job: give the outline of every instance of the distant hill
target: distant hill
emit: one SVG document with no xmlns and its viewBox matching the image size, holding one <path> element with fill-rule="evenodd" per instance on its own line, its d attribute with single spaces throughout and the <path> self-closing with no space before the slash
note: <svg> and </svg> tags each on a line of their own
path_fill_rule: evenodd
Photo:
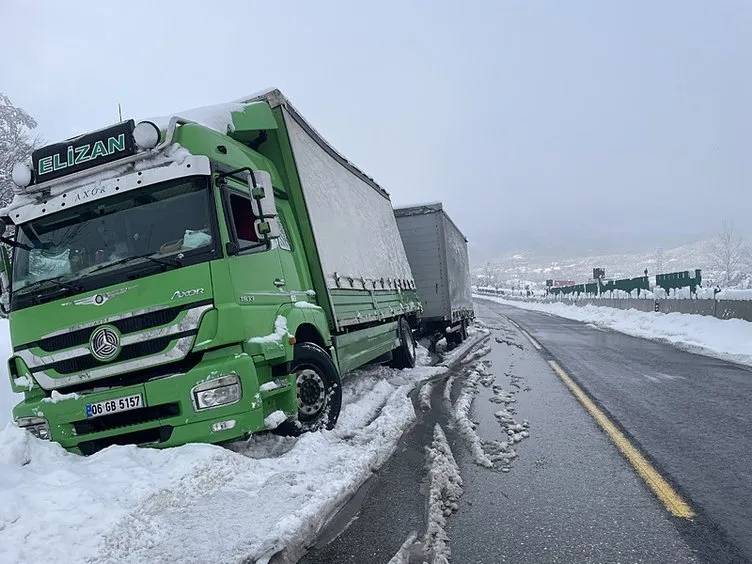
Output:
<svg viewBox="0 0 752 564">
<path fill-rule="evenodd" d="M 473 279 L 479 284 L 491 283 L 500 287 L 523 287 L 528 284 L 533 288 L 543 287 L 546 279 L 571 280 L 579 283 L 592 279 L 592 268 L 597 267 L 605 268 L 607 278 L 624 278 L 640 276 L 647 267 L 650 276 L 661 273 L 701 269 L 705 286 L 712 285 L 722 280 L 720 274 L 713 266 L 713 243 L 710 239 L 696 242 L 669 249 L 647 251 L 640 253 L 554 257 L 543 254 L 521 251 L 472 267 Z M 733 287 L 752 288 L 752 261 L 748 260 L 742 266 L 738 283 Z"/>
</svg>

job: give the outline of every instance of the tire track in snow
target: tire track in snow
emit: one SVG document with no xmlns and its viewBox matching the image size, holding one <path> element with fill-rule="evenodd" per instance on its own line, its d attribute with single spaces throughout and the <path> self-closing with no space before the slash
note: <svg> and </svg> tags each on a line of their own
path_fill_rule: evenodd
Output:
<svg viewBox="0 0 752 564">
<path fill-rule="evenodd" d="M 477 387 L 481 374 L 473 368 L 464 380 L 462 389 L 456 401 L 452 405 L 451 398 L 451 392 L 456 377 L 452 376 L 447 380 L 444 391 L 444 401 L 451 417 L 451 425 L 460 435 L 464 440 L 469 448 L 476 463 L 487 468 L 493 468 L 493 463 L 484 450 L 481 440 L 475 429 L 475 424 L 469 419 L 470 409 L 474 398 L 477 393 Z"/>
<path fill-rule="evenodd" d="M 429 477 L 430 483 L 428 509 L 428 523 L 426 533 L 424 537 L 424 553 L 433 564 L 447 564 L 451 555 L 449 543 L 449 537 L 446 530 L 447 518 L 458 510 L 458 503 L 463 491 L 463 483 L 458 466 L 455 460 L 445 434 L 440 425 L 436 424 L 434 430 L 433 442 L 427 449 L 429 464 Z"/>
<path fill-rule="evenodd" d="M 434 427 L 432 444 L 426 448 L 429 488 L 427 523 L 426 532 L 418 542 L 416 533 L 411 533 L 388 564 L 407 564 L 412 561 L 430 562 L 434 564 L 448 564 L 451 554 L 450 541 L 446 528 L 448 517 L 457 511 L 459 500 L 463 492 L 463 481 L 458 467 L 442 427 L 437 423 Z"/>
<path fill-rule="evenodd" d="M 516 411 L 512 405 L 516 402 L 516 394 L 526 389 L 523 379 L 515 375 L 513 371 L 515 349 L 524 350 L 515 338 L 520 334 L 510 327 L 510 320 L 503 318 L 501 324 L 493 327 L 493 331 L 502 333 L 504 338 L 495 337 L 496 342 L 516 347 L 508 357 L 508 369 L 502 373 L 510 379 L 508 391 L 504 386 L 496 383 L 496 377 L 490 369 L 491 362 L 487 359 L 476 362 L 465 378 L 454 375 L 447 380 L 444 391 L 444 405 L 450 415 L 450 427 L 455 429 L 467 445 L 476 464 L 506 472 L 510 471 L 513 460 L 518 456 L 514 446 L 529 436 L 529 423 L 525 420 L 520 423 L 515 419 Z M 503 436 L 501 440 L 481 438 L 477 431 L 478 424 L 471 419 L 471 410 L 473 402 L 479 391 L 479 384 L 492 389 L 492 396 L 487 400 L 493 403 L 503 404 L 504 408 L 496 410 L 494 414 Z M 452 391 L 458 381 L 462 381 L 462 387 L 455 401 L 451 401 Z M 474 359 L 481 358 L 480 351 L 487 355 L 491 347 L 487 345 L 472 355 Z"/>
</svg>

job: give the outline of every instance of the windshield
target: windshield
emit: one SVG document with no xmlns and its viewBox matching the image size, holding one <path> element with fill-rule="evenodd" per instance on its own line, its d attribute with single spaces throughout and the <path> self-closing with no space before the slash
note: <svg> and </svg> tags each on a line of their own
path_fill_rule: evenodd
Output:
<svg viewBox="0 0 752 564">
<path fill-rule="evenodd" d="M 192 177 L 161 183 L 66 210 L 22 224 L 17 229 L 17 247 L 14 254 L 12 287 L 14 294 L 22 294 L 51 287 L 71 287 L 72 281 L 80 281 L 95 273 L 118 270 L 140 262 L 152 263 L 165 267 L 180 266 L 187 256 L 213 249 L 212 207 L 206 177 Z"/>
</svg>

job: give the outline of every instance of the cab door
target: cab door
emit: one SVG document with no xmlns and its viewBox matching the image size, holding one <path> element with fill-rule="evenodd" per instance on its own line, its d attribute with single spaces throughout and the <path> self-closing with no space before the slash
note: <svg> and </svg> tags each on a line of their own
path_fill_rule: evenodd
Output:
<svg viewBox="0 0 752 564">
<path fill-rule="evenodd" d="M 247 336 L 262 336 L 270 332 L 274 325 L 274 320 L 280 305 L 290 300 L 285 290 L 285 279 L 280 261 L 278 245 L 271 243 L 267 243 L 258 237 L 254 225 L 257 219 L 253 212 L 252 202 L 247 186 L 229 180 L 222 190 L 222 200 L 229 236 L 228 255 L 228 267 L 236 303 L 247 309 L 243 316 Z"/>
</svg>

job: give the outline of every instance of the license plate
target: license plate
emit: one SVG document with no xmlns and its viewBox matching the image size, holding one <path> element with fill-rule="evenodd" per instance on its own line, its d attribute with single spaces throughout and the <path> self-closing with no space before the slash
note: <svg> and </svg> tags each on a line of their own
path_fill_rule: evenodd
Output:
<svg viewBox="0 0 752 564">
<path fill-rule="evenodd" d="M 87 404 L 85 409 L 86 417 L 90 418 L 117 413 L 130 410 L 137 409 L 143 406 L 142 394 L 137 394 L 128 396 Z"/>
</svg>

